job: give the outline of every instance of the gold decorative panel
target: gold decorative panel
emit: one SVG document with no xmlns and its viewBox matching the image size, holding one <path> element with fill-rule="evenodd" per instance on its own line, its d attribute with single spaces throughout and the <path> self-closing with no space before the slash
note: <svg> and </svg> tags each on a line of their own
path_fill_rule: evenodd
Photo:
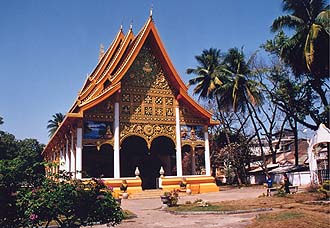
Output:
<svg viewBox="0 0 330 228">
<path fill-rule="evenodd" d="M 166 136 L 170 138 L 174 141 L 175 141 L 175 125 L 156 124 L 142 123 L 141 124 L 137 123 L 120 123 L 120 136 L 121 142 L 127 137 L 129 136 L 136 135 L 141 137 L 145 139 L 149 147 L 150 147 L 152 140 L 160 136 Z"/>
<path fill-rule="evenodd" d="M 166 74 L 156 56 L 154 55 L 149 47 L 144 46 L 138 55 L 128 71 L 122 80 L 122 84 L 120 104 L 121 107 L 120 116 L 121 131 L 120 136 L 121 140 L 129 135 L 138 135 L 144 138 L 149 144 L 153 138 L 160 136 L 167 136 L 173 139 L 175 138 L 175 122 L 174 107 L 175 93 L 168 81 Z"/>
<path fill-rule="evenodd" d="M 84 112 L 84 120 L 105 121 L 113 121 L 114 115 L 114 104 L 111 98 L 109 98 L 93 107 L 89 109 Z"/>
<path fill-rule="evenodd" d="M 122 80 L 122 84 L 120 104 L 121 108 L 120 117 L 120 122 L 138 123 L 165 124 L 175 124 L 174 107 L 175 92 L 174 91 L 168 82 L 166 74 L 157 58 L 148 47 L 144 46 L 138 55 L 130 68 Z"/>
<path fill-rule="evenodd" d="M 183 123 L 188 124 L 201 125 L 205 125 L 205 119 L 203 119 L 199 117 L 195 114 L 189 110 L 187 108 L 180 105 L 180 109 L 179 107 L 180 113 L 180 118 L 181 126 Z"/>
</svg>

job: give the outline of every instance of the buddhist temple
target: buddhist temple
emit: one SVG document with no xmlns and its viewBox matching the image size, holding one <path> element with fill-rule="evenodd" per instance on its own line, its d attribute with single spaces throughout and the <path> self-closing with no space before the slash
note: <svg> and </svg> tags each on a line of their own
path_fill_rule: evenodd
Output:
<svg viewBox="0 0 330 228">
<path fill-rule="evenodd" d="M 137 192 L 146 189 L 153 189 L 157 188 L 170 189 L 178 185 L 182 177 L 186 177 L 187 182 L 193 186 L 197 192 L 219 191 L 211 174 L 208 126 L 219 124 L 212 120 L 212 114 L 204 109 L 188 95 L 188 89 L 173 66 L 156 29 L 152 14 L 141 29 L 135 36 L 132 26 L 125 35 L 121 27 L 108 49 L 101 48 L 98 64 L 86 80 L 72 106 L 67 113 L 65 118 L 44 149 L 43 154 L 46 161 L 57 162 L 58 166 L 47 171 L 55 173 L 61 170 L 73 173 L 73 178 L 87 180 L 92 177 L 101 177 L 108 184 L 118 188 L 122 180 L 127 180 L 129 192 Z"/>
</svg>

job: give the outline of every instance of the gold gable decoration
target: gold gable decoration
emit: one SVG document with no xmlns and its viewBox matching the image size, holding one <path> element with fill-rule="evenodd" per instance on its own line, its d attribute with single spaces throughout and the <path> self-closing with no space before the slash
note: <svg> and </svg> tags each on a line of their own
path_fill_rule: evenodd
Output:
<svg viewBox="0 0 330 228">
<path fill-rule="evenodd" d="M 161 124 L 153 125 L 146 123 L 121 123 L 120 126 L 120 142 L 122 143 L 124 139 L 130 136 L 137 136 L 141 137 L 146 140 L 148 147 L 150 148 L 152 141 L 156 138 L 161 136 L 165 136 L 171 138 L 174 142 L 175 140 L 175 125 L 169 125 Z"/>
<path fill-rule="evenodd" d="M 175 124 L 174 105 L 174 91 L 168 82 L 165 74 L 158 60 L 149 47 L 143 46 L 140 52 L 130 68 L 122 80 L 121 105 L 120 117 L 122 122 L 141 123 L 146 123 L 151 122 L 159 124 L 161 123 L 170 124 Z"/>
</svg>

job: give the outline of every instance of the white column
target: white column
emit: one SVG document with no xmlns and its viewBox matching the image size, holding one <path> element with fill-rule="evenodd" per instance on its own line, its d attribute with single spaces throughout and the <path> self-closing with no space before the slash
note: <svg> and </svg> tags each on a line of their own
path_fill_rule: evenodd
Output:
<svg viewBox="0 0 330 228">
<path fill-rule="evenodd" d="M 77 170 L 76 177 L 78 179 L 82 179 L 82 172 L 81 174 L 82 168 L 82 128 L 77 127 L 77 136 L 76 153 L 76 172 Z"/>
<path fill-rule="evenodd" d="M 71 137 L 71 144 L 70 151 L 71 157 L 70 155 L 71 159 L 71 168 L 70 172 L 72 173 L 72 178 L 75 179 L 76 177 L 76 161 L 75 157 L 74 142 L 74 136 L 72 132 Z"/>
<path fill-rule="evenodd" d="M 52 161 L 52 166 L 53 164 L 51 171 L 53 175 L 56 173 L 56 165 L 55 167 L 56 161 L 56 151 L 53 151 L 52 158 L 51 157 Z"/>
<path fill-rule="evenodd" d="M 204 133 L 205 141 L 205 161 L 206 175 L 209 176 L 211 175 L 211 171 L 210 156 L 210 151 L 208 130 L 206 126 L 206 128 Z"/>
<path fill-rule="evenodd" d="M 179 106 L 178 104 L 175 108 L 176 124 L 176 160 L 177 172 L 177 176 L 182 176 L 182 163 L 181 146 L 181 136 L 180 121 L 180 117 Z"/>
<path fill-rule="evenodd" d="M 59 172 L 60 163 L 59 165 L 60 158 L 60 153 L 61 152 L 57 151 L 55 157 L 56 164 L 55 169 L 55 174 L 58 174 Z"/>
<path fill-rule="evenodd" d="M 115 102 L 114 111 L 114 178 L 120 178 L 120 143 L 119 126 L 119 103 L 117 102 Z"/>
<path fill-rule="evenodd" d="M 65 154 L 65 170 L 66 172 L 70 172 L 70 164 L 71 166 L 70 161 L 69 145 L 69 141 L 67 137 L 66 138 Z"/>
<path fill-rule="evenodd" d="M 65 169 L 65 157 L 64 150 L 62 147 L 60 150 L 60 160 L 59 169 L 60 171 L 64 171 Z"/>
</svg>

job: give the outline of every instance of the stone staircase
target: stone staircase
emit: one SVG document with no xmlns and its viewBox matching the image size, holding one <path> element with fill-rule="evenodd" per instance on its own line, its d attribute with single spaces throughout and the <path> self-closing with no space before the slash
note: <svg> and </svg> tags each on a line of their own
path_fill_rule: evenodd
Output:
<svg viewBox="0 0 330 228">
<path fill-rule="evenodd" d="M 164 192 L 160 189 L 152 189 L 150 190 L 144 190 L 141 192 L 133 193 L 129 195 L 129 199 L 143 199 L 156 198 L 160 198 L 160 197 L 163 193 Z"/>
</svg>

